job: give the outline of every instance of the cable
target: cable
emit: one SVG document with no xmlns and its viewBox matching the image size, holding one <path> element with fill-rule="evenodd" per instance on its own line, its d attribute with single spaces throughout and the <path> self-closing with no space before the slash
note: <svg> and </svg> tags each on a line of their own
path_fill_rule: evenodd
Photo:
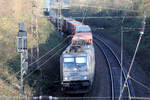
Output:
<svg viewBox="0 0 150 100">
<path fill-rule="evenodd" d="M 124 34 L 123 29 L 123 24 L 126 16 L 124 16 L 122 20 L 121 27 L 121 64 L 120 77 L 120 93 L 121 95 L 122 86 L 122 82 L 123 74 L 122 76 L 123 70 L 123 38 L 124 40 L 123 36 L 123 32 Z M 130 96 L 129 95 L 129 97 L 130 97 Z"/>
<path fill-rule="evenodd" d="M 84 7 L 97 8 L 110 10 L 115 10 L 126 11 L 130 11 L 138 13 L 141 11 L 135 10 L 123 9 L 110 8 L 106 7 L 99 7 L 86 5 L 74 4 L 71 5 L 73 6 L 80 7 L 78 6 L 83 7 Z"/>
<path fill-rule="evenodd" d="M 144 33 L 145 27 L 146 21 L 145 23 L 146 18 L 146 14 L 144 11 L 144 18 L 142 22 L 142 29 L 140 33 L 139 39 L 137 44 L 136 49 L 131 62 L 127 76 L 127 78 L 125 80 L 123 88 L 119 97 L 119 100 L 121 100 L 122 95 L 126 86 L 126 84 L 128 80 L 129 76 L 130 78 L 130 73 L 133 66 L 136 55 L 141 41 L 142 37 Z"/>
<path fill-rule="evenodd" d="M 100 17 L 87 17 L 84 19 L 121 19 L 125 16 L 119 16 L 121 17 L 117 16 L 104 16 Z M 142 16 L 127 16 L 129 17 L 125 17 L 128 18 L 142 18 Z M 73 17 L 71 18 L 81 19 L 84 17 Z M 146 18 L 150 18 L 150 16 L 148 17 Z"/>
<path fill-rule="evenodd" d="M 68 99 L 74 99 L 74 100 L 77 100 L 77 99 L 90 99 L 90 100 L 94 100 L 94 99 L 104 99 L 107 100 L 107 99 L 112 99 L 112 97 L 52 97 L 52 98 L 58 98 L 56 99 L 57 100 L 57 99 L 65 99 L 65 100 L 68 100 Z M 137 100 L 138 99 L 138 100 L 150 100 L 150 97 L 131 97 L 131 99 L 136 99 Z M 38 99 L 39 97 L 34 97 L 35 98 L 34 100 L 40 100 Z M 123 99 L 128 99 L 128 97 L 123 97 Z M 115 97 L 114 99 L 118 99 L 118 97 Z M 41 96 L 40 96 L 41 97 Z"/>
<path fill-rule="evenodd" d="M 87 10 L 88 12 L 87 8 L 85 8 L 85 12 L 82 18 L 82 23 L 84 23 L 84 19 L 86 18 Z"/>
<path fill-rule="evenodd" d="M 46 53 L 34 62 L 28 65 L 30 66 L 34 64 L 43 58 L 51 52 L 64 43 L 68 38 L 72 37 L 72 35 L 68 35 L 70 36 L 66 36 L 68 37 L 63 40 L 63 41 L 53 48 Z M 13 75 L 7 79 L 6 79 L 2 82 L 5 82 L 11 79 L 11 78 L 14 79 L 12 78 L 16 76 L 22 71 L 19 71 L 14 74 L 16 75 Z"/>
<path fill-rule="evenodd" d="M 54 97 L 50 96 L 50 97 L 60 99 L 67 99 L 65 98 L 72 99 L 99 99 L 97 98 L 102 99 L 110 99 L 113 97 Z M 1 100 L 3 98 L 17 99 L 21 98 L 18 96 L 10 96 L 0 95 Z M 138 100 L 136 99 L 141 100 L 150 100 L 150 97 L 131 97 L 131 99 L 133 99 Z M 40 97 L 42 97 L 43 96 L 40 96 L 38 97 L 28 97 L 30 98 L 34 98 L 34 100 L 36 100 L 38 98 L 38 100 L 39 100 Z M 129 97 L 124 97 L 122 98 L 126 99 Z M 26 96 L 24 96 L 24 98 L 29 98 Z M 45 97 L 47 96 L 44 96 L 43 97 L 47 98 Z M 118 99 L 117 96 L 116 99 Z M 48 95 L 48 97 L 49 97 L 49 96 Z M 45 98 L 43 98 L 43 99 L 44 99 Z"/>
<path fill-rule="evenodd" d="M 58 51 L 49 58 L 42 64 L 39 66 L 39 68 L 37 68 L 33 71 L 31 72 L 26 76 L 23 78 L 25 79 L 29 77 L 31 75 L 37 70 L 43 66 L 45 64 L 55 56 L 57 55 L 57 52 L 58 52 L 65 48 L 68 44 L 66 45 L 62 48 L 58 50 Z"/>
<path fill-rule="evenodd" d="M 136 30 L 141 30 L 143 28 L 132 28 L 124 27 L 123 30 L 131 30 L 135 31 Z M 91 28 L 93 31 L 94 32 L 97 30 L 105 30 L 105 28 L 101 27 L 91 27 Z M 125 32 L 127 31 L 123 31 Z"/>
<path fill-rule="evenodd" d="M 142 86 L 149 90 L 150 90 L 150 88 L 142 83 L 134 79 L 133 77 L 129 76 L 130 80 L 131 79 Z"/>
<path fill-rule="evenodd" d="M 142 28 L 129 28 L 129 27 L 124 27 L 124 28 L 122 27 L 121 31 L 122 30 L 123 33 L 123 29 L 126 29 L 127 30 L 128 29 L 128 30 L 134 29 L 135 31 L 137 29 L 139 30 L 139 29 L 142 29 Z M 145 87 L 145 88 L 150 89 L 150 88 L 147 87 L 147 86 L 145 86 L 144 84 L 140 83 L 138 81 L 135 80 L 134 81 L 138 82 L 140 84 Z M 94 31 L 96 31 L 97 29 L 102 29 L 102 28 L 94 28 L 95 30 Z M 122 24 L 124 20 L 124 17 L 122 21 Z M 123 55 L 122 55 L 121 59 L 122 59 Z M 123 49 L 121 50 L 123 52 Z M 131 96 L 130 96 L 130 99 L 131 99 Z M 122 41 L 123 39 L 121 39 Z M 123 44 L 123 41 L 122 44 Z M 122 37 L 123 38 L 123 37 Z M 123 46 L 123 45 L 122 46 Z M 123 60 L 122 60 L 123 61 Z M 122 64 L 123 64 L 123 63 Z"/>
<path fill-rule="evenodd" d="M 25 78 L 24 76 L 24 80 L 34 73 L 35 71 L 39 69 L 50 60 L 57 55 L 58 52 L 65 48 L 68 44 L 64 46 L 64 47 L 60 49 L 54 54 L 49 58 L 42 64 L 37 68 L 33 71 L 29 73 Z"/>
<path fill-rule="evenodd" d="M 123 87 L 123 88 L 120 95 L 119 100 L 121 99 L 123 93 L 126 86 L 126 84 L 130 75 L 131 70 L 134 62 L 134 60 L 136 56 L 136 54 L 138 50 L 142 37 L 143 34 L 141 34 L 139 38 L 138 42 L 134 55 L 132 59 L 131 66 L 130 64 L 129 70 L 127 75 L 127 79 L 126 77 Z"/>
<path fill-rule="evenodd" d="M 73 35 L 68 35 L 70 36 L 66 36 L 68 37 L 66 38 L 61 42 L 49 51 L 42 56 L 34 62 L 28 65 L 30 66 L 34 64 L 43 58 L 51 52 L 64 43 L 67 39 L 71 37 Z"/>
<path fill-rule="evenodd" d="M 134 28 L 124 27 L 125 30 L 141 30 L 143 28 Z"/>
<path fill-rule="evenodd" d="M 150 97 L 131 97 L 131 99 L 140 100 L 150 100 Z"/>
</svg>

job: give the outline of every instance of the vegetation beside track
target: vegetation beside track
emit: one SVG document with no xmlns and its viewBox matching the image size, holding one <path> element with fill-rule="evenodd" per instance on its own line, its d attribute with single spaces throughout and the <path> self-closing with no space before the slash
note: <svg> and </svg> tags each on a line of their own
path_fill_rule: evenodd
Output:
<svg viewBox="0 0 150 100">
<path fill-rule="evenodd" d="M 3 0 L 1 1 L 0 2 L 0 50 L 0 95 L 11 96 L 20 96 L 20 73 L 16 75 L 16 73 L 20 71 L 20 55 L 21 54 L 17 53 L 16 47 L 17 48 L 16 38 L 18 33 L 18 23 L 22 21 L 26 23 L 28 35 L 28 39 L 29 57 L 29 62 L 30 60 L 30 55 L 31 41 L 33 41 L 34 49 L 34 58 L 37 58 L 36 57 L 36 38 L 35 34 L 33 39 L 31 39 L 31 33 L 30 29 L 31 21 L 31 11 L 32 5 L 29 1 L 23 0 Z M 40 47 L 40 57 L 54 47 L 63 40 L 59 33 L 55 31 L 55 27 L 45 18 L 38 17 L 39 27 Z M 39 88 L 42 84 L 42 83 L 41 79 L 39 82 L 40 77 L 40 73 L 36 71 L 29 77 L 25 79 L 25 91 L 26 95 L 30 96 L 33 95 L 41 94 L 43 93 L 39 92 Z M 60 56 L 61 51 L 57 53 L 57 54 L 53 60 L 53 64 L 49 63 L 48 67 L 54 66 L 59 59 L 55 59 Z M 36 64 L 29 66 L 30 72 L 35 70 L 34 69 Z M 40 10 L 38 10 L 37 14 L 41 15 L 41 14 Z M 41 64 L 47 59 L 45 58 L 41 60 L 42 62 Z M 51 83 L 48 84 L 52 84 L 51 80 L 47 81 Z M 39 5 L 42 5 L 42 2 L 40 2 Z M 53 53 L 52 53 L 47 56 L 53 55 Z M 30 61 L 29 64 L 31 63 Z"/>
</svg>

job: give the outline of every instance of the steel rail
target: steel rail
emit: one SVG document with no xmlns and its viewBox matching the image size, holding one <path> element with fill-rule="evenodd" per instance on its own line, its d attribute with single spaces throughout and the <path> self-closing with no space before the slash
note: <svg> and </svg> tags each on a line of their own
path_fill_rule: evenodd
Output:
<svg viewBox="0 0 150 100">
<path fill-rule="evenodd" d="M 117 60 L 120 65 L 121 68 L 121 64 L 118 57 L 117 56 L 110 46 L 107 44 L 102 40 L 101 40 L 111 51 Z M 127 86 L 128 90 L 129 98 L 131 100 L 130 97 L 131 99 L 131 92 L 129 87 L 129 83 L 127 81 Z M 127 77 L 126 73 L 123 67 L 122 71 L 125 79 Z"/>
<path fill-rule="evenodd" d="M 114 100 L 115 96 L 114 89 L 114 81 L 112 72 L 111 67 L 111 66 L 105 52 L 104 51 L 95 40 L 94 42 L 98 48 L 102 51 L 103 54 L 106 59 L 109 71 L 110 75 L 111 85 L 111 94 L 112 98 L 110 99 Z"/>
<path fill-rule="evenodd" d="M 128 80 L 127 85 L 129 86 L 127 87 L 130 92 L 130 96 L 129 94 L 130 98 L 133 97 L 135 97 L 134 89 L 132 85 L 131 80 Z M 102 42 L 110 49 L 118 61 L 119 64 L 120 62 L 120 68 L 121 66 L 121 62 L 118 57 L 117 54 L 116 55 L 114 51 L 111 47 L 111 45 L 110 47 L 108 43 L 107 43 L 102 39 L 100 39 L 101 41 Z M 123 72 L 125 79 L 127 77 L 128 71 L 127 69 L 123 68 L 122 67 L 122 72 Z M 131 95 L 132 93 L 132 97 Z"/>
<path fill-rule="evenodd" d="M 99 41 L 102 41 L 100 42 L 104 44 L 103 45 L 112 53 L 112 57 L 113 56 L 116 58 L 117 62 L 121 68 L 121 66 L 120 62 L 117 56 L 108 44 L 107 44 L 102 40 L 94 36 L 95 39 Z M 129 83 L 127 81 L 127 86 L 129 98 L 129 100 L 132 100 L 130 99 L 131 95 L 131 92 L 129 87 Z M 124 78 L 125 79 L 126 78 L 126 74 L 124 70 L 122 70 Z M 104 50 L 101 46 L 101 50 L 102 48 L 104 53 L 105 51 Z M 105 55 L 106 57 L 106 52 Z M 100 46 L 99 45 L 99 47 L 100 47 Z M 108 58 L 107 57 L 107 59 L 108 59 Z"/>
<path fill-rule="evenodd" d="M 104 51 L 98 44 L 95 40 L 94 42 L 98 48 L 102 51 L 103 54 L 106 59 L 109 71 L 110 75 L 111 85 L 111 96 L 112 96 L 111 100 L 114 100 L 115 97 L 114 92 L 114 83 L 112 82 L 114 82 L 112 73 L 111 66 L 105 52 Z"/>
</svg>

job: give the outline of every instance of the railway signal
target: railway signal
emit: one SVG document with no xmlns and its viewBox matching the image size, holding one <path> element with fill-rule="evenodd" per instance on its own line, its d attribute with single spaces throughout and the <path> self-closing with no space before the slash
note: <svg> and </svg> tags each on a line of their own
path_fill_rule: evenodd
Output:
<svg viewBox="0 0 150 100">
<path fill-rule="evenodd" d="M 24 92 L 24 82 L 23 78 L 26 73 L 27 73 L 28 67 L 28 57 L 27 42 L 27 34 L 25 26 L 25 24 L 26 23 L 22 22 L 20 23 L 19 24 L 19 30 L 17 40 L 17 50 L 19 54 L 20 52 L 21 56 L 21 90 L 22 98 L 23 100 Z"/>
</svg>

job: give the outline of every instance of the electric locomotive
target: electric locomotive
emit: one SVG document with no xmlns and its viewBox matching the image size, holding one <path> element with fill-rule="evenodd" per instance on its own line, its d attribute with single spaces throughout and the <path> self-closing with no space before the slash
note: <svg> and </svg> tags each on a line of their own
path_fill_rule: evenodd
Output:
<svg viewBox="0 0 150 100">
<path fill-rule="evenodd" d="M 88 44 L 81 40 L 81 41 L 79 40 L 78 42 L 70 45 L 63 53 L 60 58 L 60 73 L 61 79 L 62 91 L 64 91 L 66 93 L 86 93 L 90 91 L 93 81 L 94 77 L 95 65 L 95 58 L 94 49 L 93 45 L 88 43 Z"/>
</svg>

